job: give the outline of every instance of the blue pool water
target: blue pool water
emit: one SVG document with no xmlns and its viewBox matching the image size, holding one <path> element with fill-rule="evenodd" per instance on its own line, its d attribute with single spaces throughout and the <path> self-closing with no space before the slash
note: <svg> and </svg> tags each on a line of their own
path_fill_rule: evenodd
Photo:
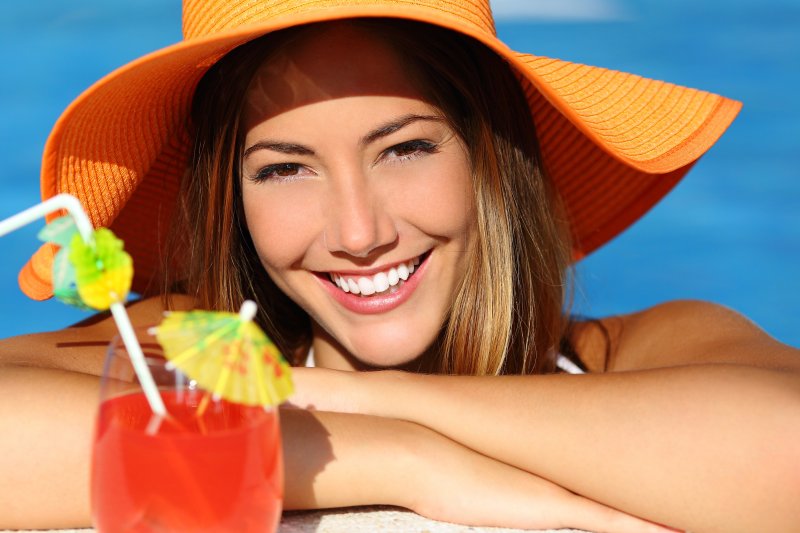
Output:
<svg viewBox="0 0 800 533">
<path fill-rule="evenodd" d="M 696 298 L 716 301 L 740 310 L 782 341 L 800 346 L 800 319 L 798 312 L 800 253 L 800 99 L 795 96 L 800 82 L 800 4 L 794 0 L 646 0 L 597 0 L 594 5 L 615 7 L 611 15 L 587 19 L 563 18 L 533 19 L 514 16 L 513 0 L 506 0 L 508 18 L 498 21 L 499 33 L 514 49 L 618 69 L 714 91 L 745 102 L 744 110 L 727 134 L 665 200 L 619 238 L 579 264 L 576 309 L 590 315 L 628 312 L 674 298 Z M 38 164 L 47 133 L 62 109 L 87 86 L 110 70 L 142 54 L 180 40 L 180 3 L 176 0 L 71 0 L 9 3 L 0 22 L 0 154 L 0 219 L 38 201 Z M 55 302 L 31 303 L 17 290 L 16 272 L 37 246 L 37 225 L 0 239 L 0 337 L 63 326 L 87 316 Z M 562 0 L 562 7 L 576 3 Z"/>
</svg>

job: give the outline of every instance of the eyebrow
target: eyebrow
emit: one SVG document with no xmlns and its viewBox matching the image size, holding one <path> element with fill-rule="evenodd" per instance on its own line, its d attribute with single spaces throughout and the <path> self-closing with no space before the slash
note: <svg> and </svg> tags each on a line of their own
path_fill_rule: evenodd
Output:
<svg viewBox="0 0 800 533">
<path fill-rule="evenodd" d="M 399 130 L 412 123 L 419 121 L 430 121 L 443 122 L 445 118 L 435 115 L 427 115 L 407 114 L 397 119 L 393 120 L 378 127 L 363 137 L 359 143 L 363 146 L 368 145 Z"/>
<path fill-rule="evenodd" d="M 246 158 L 255 151 L 263 149 L 269 150 L 285 154 L 294 155 L 314 155 L 314 151 L 309 148 L 299 144 L 274 141 L 264 140 L 256 143 L 246 149 L 242 158 Z"/>
<path fill-rule="evenodd" d="M 430 121 L 443 122 L 445 118 L 435 115 L 426 115 L 408 114 L 386 123 L 379 126 L 361 138 L 358 144 L 365 146 L 394 133 L 414 122 L 421 121 Z M 246 149 L 243 154 L 243 158 L 247 158 L 253 152 L 264 149 L 290 155 L 301 155 L 312 156 L 316 153 L 310 148 L 299 144 L 286 142 L 267 140 L 263 140 L 254 144 Z"/>
</svg>

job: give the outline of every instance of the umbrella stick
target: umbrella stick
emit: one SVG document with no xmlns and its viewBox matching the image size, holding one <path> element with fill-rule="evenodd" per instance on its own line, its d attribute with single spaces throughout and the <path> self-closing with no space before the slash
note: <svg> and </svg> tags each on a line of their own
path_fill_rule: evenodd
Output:
<svg viewBox="0 0 800 533">
<path fill-rule="evenodd" d="M 116 302 L 109 307 L 133 366 L 148 402 L 154 413 L 161 416 L 167 416 L 166 409 L 162 399 L 158 392 L 155 382 L 147 366 L 146 360 L 123 303 Z"/>
<path fill-rule="evenodd" d="M 211 398 L 211 394 L 205 390 L 200 403 L 195 412 L 195 416 L 198 420 L 202 419 L 209 404 Z"/>
</svg>

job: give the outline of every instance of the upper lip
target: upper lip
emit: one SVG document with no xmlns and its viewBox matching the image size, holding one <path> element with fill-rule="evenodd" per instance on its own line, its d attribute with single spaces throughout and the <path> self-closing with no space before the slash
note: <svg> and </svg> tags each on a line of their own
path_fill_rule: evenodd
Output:
<svg viewBox="0 0 800 533">
<path fill-rule="evenodd" d="M 426 253 L 422 253 L 408 258 L 407 259 L 385 264 L 381 266 L 373 267 L 368 269 L 350 270 L 337 270 L 325 271 L 326 274 L 335 274 L 343 276 L 370 276 L 385 271 L 402 264 L 405 264 L 417 258 L 421 258 Z"/>
</svg>

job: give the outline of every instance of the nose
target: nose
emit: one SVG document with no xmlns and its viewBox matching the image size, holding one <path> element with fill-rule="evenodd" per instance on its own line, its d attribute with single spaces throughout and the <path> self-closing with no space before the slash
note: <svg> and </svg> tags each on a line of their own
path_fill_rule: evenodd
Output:
<svg viewBox="0 0 800 533">
<path fill-rule="evenodd" d="M 385 203 L 370 186 L 368 179 L 358 179 L 337 180 L 336 184 L 332 186 L 328 209 L 328 218 L 325 229 L 324 238 L 328 250 L 333 253 L 341 253 L 360 258 L 368 257 L 376 251 L 394 243 L 398 236 L 395 222 L 391 214 L 386 208 Z"/>
</svg>

